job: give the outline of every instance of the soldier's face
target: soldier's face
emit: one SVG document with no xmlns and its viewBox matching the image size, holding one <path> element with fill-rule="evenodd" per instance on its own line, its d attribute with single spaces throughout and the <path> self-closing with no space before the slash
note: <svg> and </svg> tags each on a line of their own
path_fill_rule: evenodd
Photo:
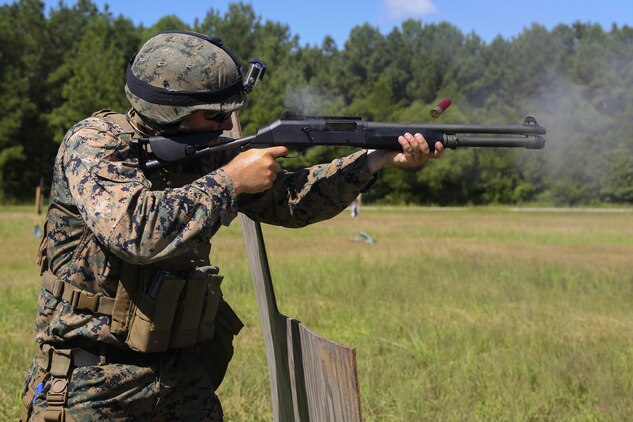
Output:
<svg viewBox="0 0 633 422">
<path fill-rule="evenodd" d="M 233 127 L 233 125 L 229 115 L 226 120 L 220 121 L 208 119 L 205 116 L 205 111 L 198 111 L 192 115 L 187 118 L 188 130 L 193 132 L 216 131 L 220 130 L 225 131 L 231 130 Z"/>
</svg>

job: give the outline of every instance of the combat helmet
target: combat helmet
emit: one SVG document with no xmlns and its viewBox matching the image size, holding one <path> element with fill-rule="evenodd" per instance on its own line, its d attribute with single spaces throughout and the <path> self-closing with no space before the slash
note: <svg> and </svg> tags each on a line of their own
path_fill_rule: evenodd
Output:
<svg viewBox="0 0 633 422">
<path fill-rule="evenodd" d="M 132 106 L 139 114 L 153 123 L 162 127 L 174 125 L 195 112 L 201 110 L 228 113 L 243 108 L 248 102 L 246 94 L 248 90 L 243 80 L 241 65 L 229 48 L 218 38 L 189 31 L 165 31 L 149 39 L 130 61 L 127 70 L 125 92 Z"/>
</svg>

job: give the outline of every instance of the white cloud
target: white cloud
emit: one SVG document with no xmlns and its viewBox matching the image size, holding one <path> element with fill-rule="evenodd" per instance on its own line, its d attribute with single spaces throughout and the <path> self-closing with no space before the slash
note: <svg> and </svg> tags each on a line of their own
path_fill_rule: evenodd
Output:
<svg viewBox="0 0 633 422">
<path fill-rule="evenodd" d="M 400 19 L 417 18 L 421 18 L 434 13 L 437 11 L 437 7 L 434 5 L 432 0 L 384 0 L 384 3 L 387 9 L 387 12 L 390 18 L 398 20 Z"/>
</svg>

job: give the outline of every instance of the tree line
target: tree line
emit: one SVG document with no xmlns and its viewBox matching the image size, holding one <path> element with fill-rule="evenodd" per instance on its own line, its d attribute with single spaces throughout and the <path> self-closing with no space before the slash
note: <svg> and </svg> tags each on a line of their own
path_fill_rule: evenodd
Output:
<svg viewBox="0 0 633 422">
<path fill-rule="evenodd" d="M 251 56 L 260 58 L 269 65 L 265 79 L 250 96 L 250 106 L 240 114 L 245 134 L 277 118 L 284 109 L 311 115 L 349 115 L 377 121 L 398 122 L 485 124 L 520 124 L 526 115 L 532 115 L 549 130 L 545 150 L 471 149 L 447 151 L 442 158 L 417 171 L 385 169 L 366 197 L 366 202 L 452 205 L 475 204 L 534 204 L 571 205 L 633 202 L 633 29 L 627 26 L 606 28 L 591 23 L 561 24 L 550 30 L 536 23 L 511 39 L 499 37 L 486 44 L 475 32 L 466 34 L 448 22 L 429 24 L 409 19 L 385 35 L 369 24 L 353 27 L 343 47 L 327 36 L 320 45 L 302 45 L 286 24 L 262 19 L 250 3 L 232 3 L 223 15 L 212 8 L 191 26 L 169 14 L 150 27 L 135 24 L 126 16 L 114 16 L 106 7 L 102 10 L 89 0 L 80 0 L 70 7 L 62 2 L 47 11 L 39 0 L 20 0 L 0 7 L 0 203 L 31 201 L 35 187 L 42 177 L 49 186 L 54 156 L 66 129 L 102 107 L 124 112 L 129 106 L 123 91 L 127 61 L 148 38 L 163 30 L 184 29 L 220 36 L 246 66 Z M 282 163 L 288 169 L 328 160 L 344 151 L 325 147 L 310 149 L 299 157 Z M 444 97 L 452 97 L 453 105 L 437 120 L 430 118 L 429 109 Z"/>
</svg>

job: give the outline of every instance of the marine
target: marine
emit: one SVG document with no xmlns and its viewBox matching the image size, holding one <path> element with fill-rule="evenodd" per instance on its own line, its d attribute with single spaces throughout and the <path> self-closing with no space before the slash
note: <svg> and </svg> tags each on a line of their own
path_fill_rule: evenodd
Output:
<svg viewBox="0 0 633 422">
<path fill-rule="evenodd" d="M 219 134 L 232 128 L 231 114 L 246 107 L 248 88 L 235 54 L 218 38 L 187 31 L 166 31 L 149 39 L 129 63 L 125 92 L 132 107 L 124 114 L 102 109 L 71 127 L 61 143 L 54 165 L 51 198 L 38 256 L 42 285 L 39 295 L 35 338 L 39 346 L 27 375 L 23 395 L 23 420 L 59 421 L 108 420 L 172 420 L 223 421 L 223 409 L 216 393 L 234 352 L 232 342 L 244 325 L 223 296 L 221 271 L 210 261 L 211 240 L 221 227 L 230 225 L 239 210 L 258 222 L 298 228 L 333 217 L 371 186 L 382 166 L 417 167 L 442 153 L 440 142 L 431 153 L 422 135 L 404 134 L 398 138 L 404 152 L 362 150 L 333 161 L 292 172 L 283 170 L 276 159 L 289 153 L 284 146 L 248 150 L 239 154 L 219 153 L 203 159 L 176 163 L 151 172 L 143 171 L 140 155 L 130 140 L 141 137 L 188 133 L 209 133 L 208 144 L 216 142 Z"/>
</svg>

